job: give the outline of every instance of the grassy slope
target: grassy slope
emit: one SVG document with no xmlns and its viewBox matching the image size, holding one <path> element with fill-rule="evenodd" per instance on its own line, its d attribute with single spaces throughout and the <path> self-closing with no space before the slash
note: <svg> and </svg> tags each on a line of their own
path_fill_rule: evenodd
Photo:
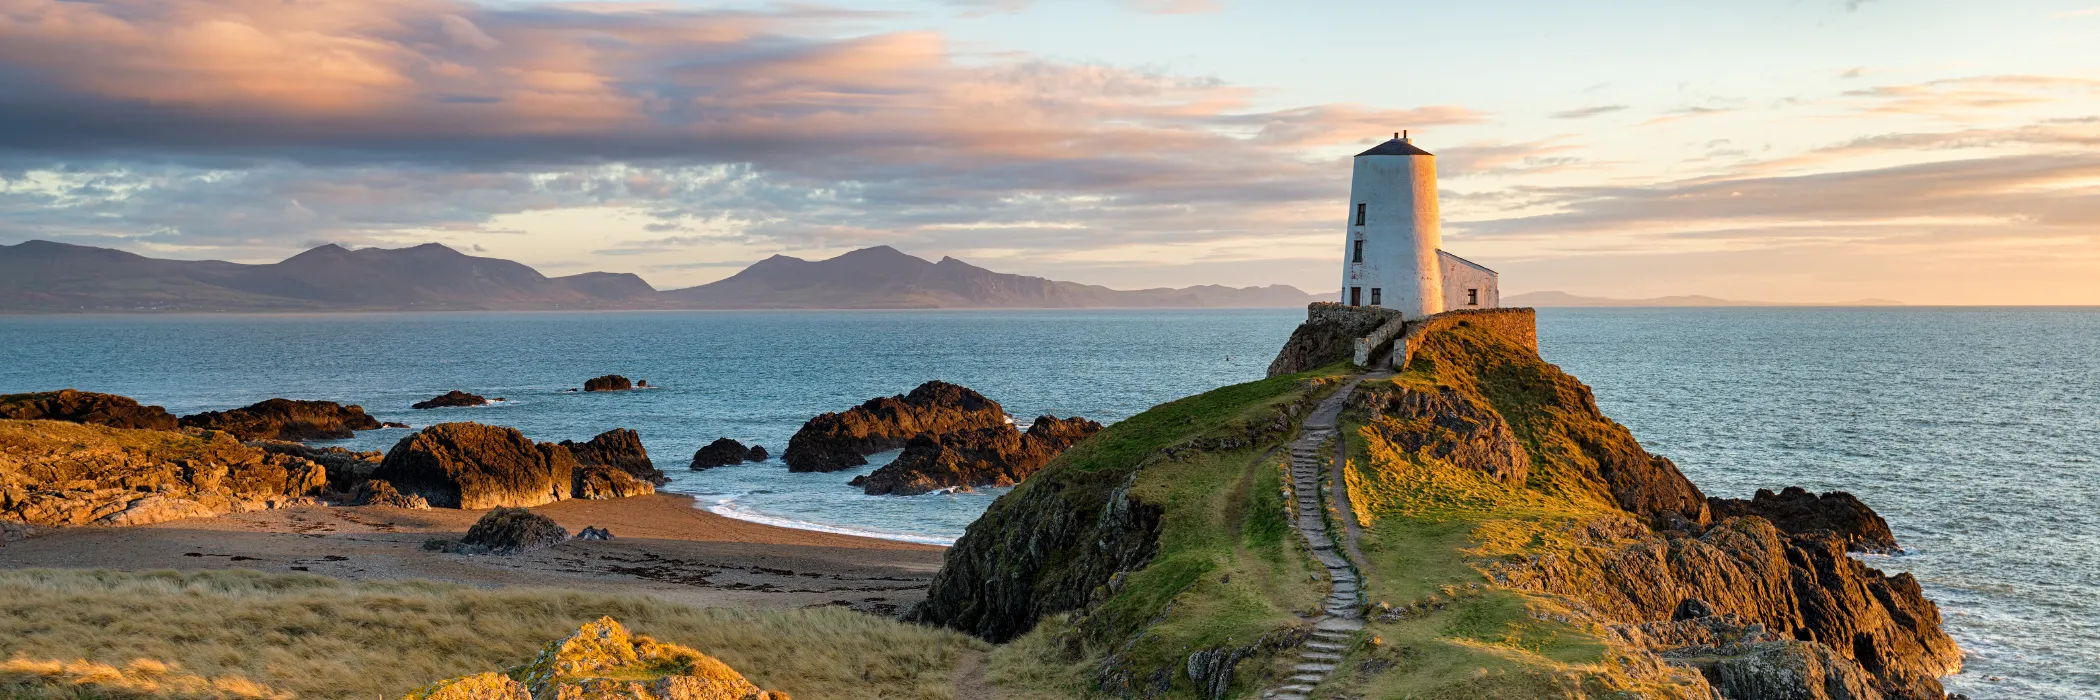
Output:
<svg viewBox="0 0 2100 700">
<path fill-rule="evenodd" d="M 1244 434 L 1248 426 L 1273 420 L 1277 406 L 1305 402 L 1334 388 L 1339 367 L 1227 387 L 1165 404 L 1112 426 L 1061 456 L 1052 468 L 1104 472 L 1116 481 L 1143 467 L 1131 495 L 1138 500 L 1163 506 L 1160 550 L 1147 567 L 1128 576 L 1114 594 L 1084 617 L 1052 619 L 994 653 L 989 676 L 1006 692 L 1021 698 L 1074 698 L 1096 694 L 1097 671 L 1105 663 L 1131 672 L 1137 682 L 1164 668 L 1172 674 L 1170 697 L 1194 697 L 1183 667 L 1189 654 L 1203 649 L 1248 647 L 1263 635 L 1298 623 L 1298 614 L 1315 611 L 1322 591 L 1308 582 L 1321 575 L 1288 526 L 1282 497 L 1283 453 L 1273 442 L 1239 449 L 1192 451 L 1179 460 L 1156 459 L 1161 450 L 1200 438 Z M 1254 664 L 1246 664 L 1239 671 L 1243 679 Z"/>
<path fill-rule="evenodd" d="M 350 583 L 315 576 L 266 574 L 246 571 L 122 573 L 103 571 L 0 571 L 0 656 L 17 660 L 0 668 L 0 697 L 260 697 L 289 692 L 303 698 L 393 698 L 434 680 L 514 666 L 529 660 L 541 646 L 607 614 L 639 633 L 692 647 L 725 661 L 759 685 L 807 698 L 951 698 L 957 664 L 985 645 L 963 635 L 838 609 L 772 610 L 701 609 L 645 598 L 527 589 L 488 590 L 425 582 Z M 138 678 L 116 677 L 136 659 L 176 668 L 160 692 L 136 692 Z M 77 661 L 85 673 L 53 672 L 54 662 Z M 101 678 L 105 683 L 81 685 L 69 679 Z"/>
<path fill-rule="evenodd" d="M 1404 386 L 1450 385 L 1483 400 L 1510 423 L 1531 460 L 1530 476 L 1522 488 L 1506 487 L 1475 471 L 1420 452 L 1409 453 L 1365 426 L 1366 415 L 1349 416 L 1345 424 L 1350 459 L 1345 475 L 1358 518 L 1364 525 L 1367 599 L 1403 609 L 1399 621 L 1372 623 L 1357 644 L 1328 688 L 1368 698 L 1676 697 L 1693 693 L 1697 683 L 1682 673 L 1631 662 L 1607 642 L 1602 630 L 1563 622 L 1567 612 L 1546 600 L 1491 585 L 1475 566 L 1495 557 L 1522 557 L 1559 548 L 1562 527 L 1573 521 L 1623 514 L 1593 480 L 1582 477 L 1569 436 L 1600 428 L 1564 409 L 1576 381 L 1534 356 L 1475 329 L 1460 328 L 1433 336 L 1410 367 L 1391 381 Z M 1383 418 L 1388 429 L 1429 429 Z"/>
</svg>

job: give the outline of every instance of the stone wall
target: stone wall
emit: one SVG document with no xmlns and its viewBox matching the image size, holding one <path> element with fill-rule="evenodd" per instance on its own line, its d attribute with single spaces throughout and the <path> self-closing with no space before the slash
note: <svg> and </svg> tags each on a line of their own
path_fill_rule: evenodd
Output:
<svg viewBox="0 0 2100 700">
<path fill-rule="evenodd" d="M 1355 340 L 1353 362 L 1357 367 L 1369 367 L 1392 346 L 1394 340 L 1403 334 L 1409 324 L 1401 315 L 1396 315 L 1387 322 L 1362 337 Z"/>
<path fill-rule="evenodd" d="M 1432 332 L 1459 326 L 1470 326 L 1482 328 L 1532 352 L 1537 353 L 1536 312 L 1530 308 L 1504 308 L 1448 311 L 1420 321 L 1409 322 L 1405 333 L 1395 344 L 1392 360 L 1394 370 L 1404 370 L 1427 336 Z"/>
</svg>

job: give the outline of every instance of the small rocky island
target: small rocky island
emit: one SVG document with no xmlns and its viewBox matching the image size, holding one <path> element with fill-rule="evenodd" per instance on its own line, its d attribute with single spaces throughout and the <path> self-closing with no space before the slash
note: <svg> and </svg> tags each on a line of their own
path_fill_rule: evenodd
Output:
<svg viewBox="0 0 2100 700">
<path fill-rule="evenodd" d="M 617 374 L 612 374 L 594 378 L 586 381 L 583 386 L 583 391 L 588 392 L 623 391 L 634 389 L 637 385 L 628 378 Z M 647 388 L 647 381 L 642 381 L 639 386 Z"/>
<path fill-rule="evenodd" d="M 747 462 L 763 462 L 770 456 L 764 447 L 756 445 L 748 447 L 733 439 L 725 437 L 714 441 L 696 451 L 692 458 L 689 469 L 697 471 Z"/>
<path fill-rule="evenodd" d="M 844 412 L 823 414 L 811 419 L 791 438 L 781 457 L 792 472 L 833 472 L 867 464 L 866 455 L 902 448 L 913 438 L 921 434 L 946 434 L 1008 425 L 1006 412 L 999 404 L 966 387 L 940 381 L 929 381 L 902 395 L 872 399 Z"/>
<path fill-rule="evenodd" d="M 1025 433 L 1009 424 L 945 434 L 923 433 L 912 438 L 894 462 L 849 482 L 869 495 L 917 495 L 947 490 L 966 491 L 976 487 L 1017 485 L 1072 445 L 1102 430 L 1101 424 L 1079 417 L 1061 419 L 1047 415 L 1038 417 Z"/>
<path fill-rule="evenodd" d="M 458 390 L 453 390 L 442 395 L 423 401 L 412 404 L 411 408 L 421 410 L 449 407 L 471 407 L 488 405 L 490 400 L 482 396 Z M 498 397 L 497 401 L 503 400 Z"/>
</svg>

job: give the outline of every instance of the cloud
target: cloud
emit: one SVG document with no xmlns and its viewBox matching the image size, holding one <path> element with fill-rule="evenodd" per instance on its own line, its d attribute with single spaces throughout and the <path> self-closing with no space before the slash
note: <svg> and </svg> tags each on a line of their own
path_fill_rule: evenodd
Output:
<svg viewBox="0 0 2100 700">
<path fill-rule="evenodd" d="M 1599 105 L 1556 112 L 1549 115 L 1550 118 L 1559 119 L 1582 119 L 1600 115 L 1622 111 L 1629 108 L 1625 105 Z"/>
<path fill-rule="evenodd" d="M 1847 91 L 1842 95 L 1866 103 L 1854 116 L 1913 115 L 1958 118 L 1982 112 L 1996 112 L 2010 108 L 2058 102 L 2066 95 L 2100 95 L 2100 79 L 2037 75 L 1993 75 L 1943 79 L 1914 84 L 1878 86 Z"/>
</svg>

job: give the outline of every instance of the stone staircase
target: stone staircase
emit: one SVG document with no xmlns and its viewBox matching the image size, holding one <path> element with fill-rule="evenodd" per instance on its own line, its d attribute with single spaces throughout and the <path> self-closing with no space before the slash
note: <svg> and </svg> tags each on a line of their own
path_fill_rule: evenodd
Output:
<svg viewBox="0 0 2100 700">
<path fill-rule="evenodd" d="M 1360 577 L 1353 563 L 1335 546 L 1323 515 L 1319 484 L 1325 461 L 1319 451 L 1323 443 L 1335 434 L 1337 416 L 1358 382 L 1353 380 L 1324 400 L 1306 420 L 1297 439 L 1290 444 L 1290 471 L 1296 502 L 1296 527 L 1317 559 L 1326 567 L 1332 584 L 1329 596 L 1323 601 L 1324 615 L 1316 621 L 1311 639 L 1300 648 L 1292 674 L 1280 685 L 1261 696 L 1281 700 L 1302 700 L 1335 669 L 1352 636 L 1364 626 L 1359 588 Z"/>
</svg>

